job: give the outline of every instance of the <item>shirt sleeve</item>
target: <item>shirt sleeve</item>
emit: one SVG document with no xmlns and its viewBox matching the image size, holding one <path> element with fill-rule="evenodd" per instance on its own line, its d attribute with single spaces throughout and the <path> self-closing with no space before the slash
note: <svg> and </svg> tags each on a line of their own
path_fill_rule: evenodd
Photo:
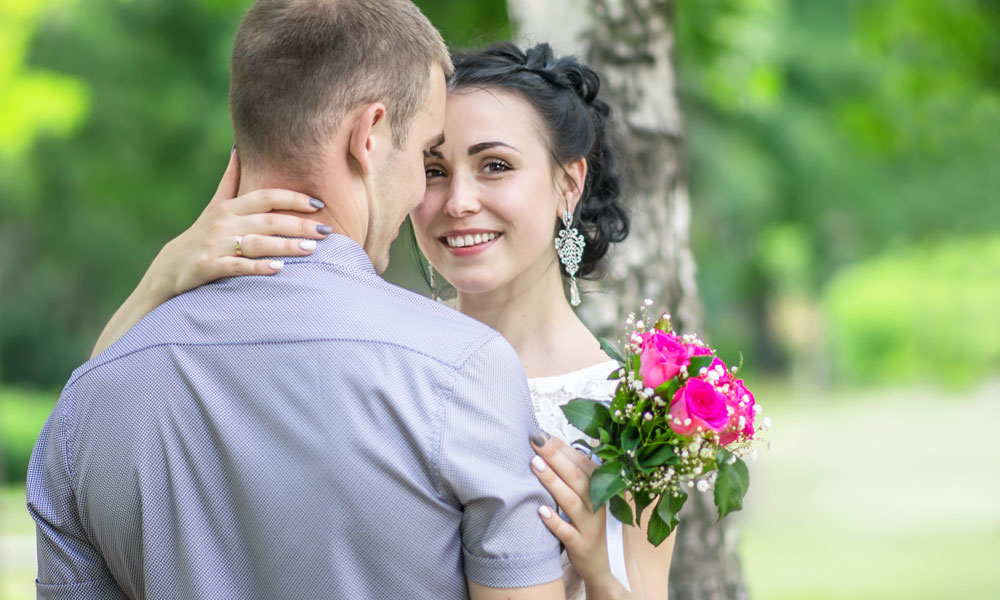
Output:
<svg viewBox="0 0 1000 600">
<path fill-rule="evenodd" d="M 117 586 L 101 555 L 91 544 L 79 517 L 69 469 L 68 448 L 63 414 L 66 398 L 65 392 L 42 430 L 31 457 L 27 478 L 27 507 L 36 524 L 38 575 L 36 586 L 38 599 L 116 599 L 126 597 Z"/>
<path fill-rule="evenodd" d="M 463 508 L 461 531 L 464 563 L 467 578 L 481 585 L 498 588 L 525 587 L 553 581 L 562 577 L 559 543 L 538 516 L 538 508 L 544 504 L 555 510 L 553 499 L 530 470 L 530 460 L 534 455 L 528 437 L 539 430 L 521 364 L 516 354 L 506 341 L 496 335 L 473 353 L 457 373 L 453 396 L 445 409 L 440 455 L 441 475 L 448 492 Z"/>
</svg>

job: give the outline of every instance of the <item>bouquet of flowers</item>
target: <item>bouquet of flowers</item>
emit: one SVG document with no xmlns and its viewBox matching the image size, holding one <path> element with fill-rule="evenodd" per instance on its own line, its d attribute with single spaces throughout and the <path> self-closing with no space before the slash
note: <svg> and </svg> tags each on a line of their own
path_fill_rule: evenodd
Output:
<svg viewBox="0 0 1000 600">
<path fill-rule="evenodd" d="M 647 310 L 653 301 L 646 299 L 638 321 L 634 313 L 629 316 L 624 351 L 602 338 L 602 348 L 620 364 L 608 378 L 619 381 L 611 403 L 578 398 L 561 407 L 569 422 L 597 441 L 591 452 L 604 462 L 592 473 L 589 492 L 595 510 L 609 502 L 610 512 L 623 523 L 633 525 L 633 506 L 637 526 L 645 509 L 655 502 L 648 526 L 648 540 L 655 545 L 662 543 L 679 523 L 677 515 L 687 498 L 685 487 L 705 492 L 712 486 L 720 519 L 741 507 L 749 485 L 749 472 L 742 458 L 756 458 L 756 451 L 752 446 L 760 431 L 770 428 L 769 419 L 761 417 L 761 409 L 739 375 L 741 365 L 731 369 L 694 335 L 675 335 L 668 314 L 664 314 L 649 328 Z"/>
</svg>

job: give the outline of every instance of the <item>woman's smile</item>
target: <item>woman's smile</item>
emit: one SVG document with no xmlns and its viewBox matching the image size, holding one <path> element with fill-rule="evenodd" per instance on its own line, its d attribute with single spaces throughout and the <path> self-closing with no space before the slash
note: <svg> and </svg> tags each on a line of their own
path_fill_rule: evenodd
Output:
<svg viewBox="0 0 1000 600">
<path fill-rule="evenodd" d="M 449 250 L 452 255 L 462 257 L 481 253 L 504 234 L 495 230 L 473 229 L 465 229 L 461 230 L 450 230 L 437 239 Z"/>
</svg>

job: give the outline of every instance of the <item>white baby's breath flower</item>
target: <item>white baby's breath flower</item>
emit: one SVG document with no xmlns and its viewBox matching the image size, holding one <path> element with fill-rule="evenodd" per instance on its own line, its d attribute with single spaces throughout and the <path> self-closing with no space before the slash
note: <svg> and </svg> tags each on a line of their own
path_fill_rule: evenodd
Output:
<svg viewBox="0 0 1000 600">
<path fill-rule="evenodd" d="M 703 493 L 707 491 L 709 487 L 708 481 L 704 480 L 699 480 L 696 487 L 698 491 Z"/>
<path fill-rule="evenodd" d="M 771 428 L 772 424 L 770 417 L 764 417 L 762 420 L 761 425 L 761 429 L 765 431 L 767 431 Z"/>
</svg>

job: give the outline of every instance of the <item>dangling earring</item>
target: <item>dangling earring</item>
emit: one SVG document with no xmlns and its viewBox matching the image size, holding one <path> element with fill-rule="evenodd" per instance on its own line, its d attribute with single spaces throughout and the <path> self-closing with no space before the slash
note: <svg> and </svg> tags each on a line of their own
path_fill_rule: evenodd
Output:
<svg viewBox="0 0 1000 600">
<path fill-rule="evenodd" d="M 431 298 L 436 301 L 442 301 L 438 294 L 436 283 L 435 274 L 433 267 L 428 260 L 428 265 L 429 281 L 431 289 Z"/>
<path fill-rule="evenodd" d="M 555 240 L 555 247 L 560 260 L 571 279 L 570 284 L 570 304 L 575 307 L 581 305 L 581 300 L 577 284 L 576 276 L 585 246 L 585 239 L 576 228 L 572 227 L 572 215 L 568 210 L 563 212 L 562 217 L 563 228 Z"/>
</svg>

